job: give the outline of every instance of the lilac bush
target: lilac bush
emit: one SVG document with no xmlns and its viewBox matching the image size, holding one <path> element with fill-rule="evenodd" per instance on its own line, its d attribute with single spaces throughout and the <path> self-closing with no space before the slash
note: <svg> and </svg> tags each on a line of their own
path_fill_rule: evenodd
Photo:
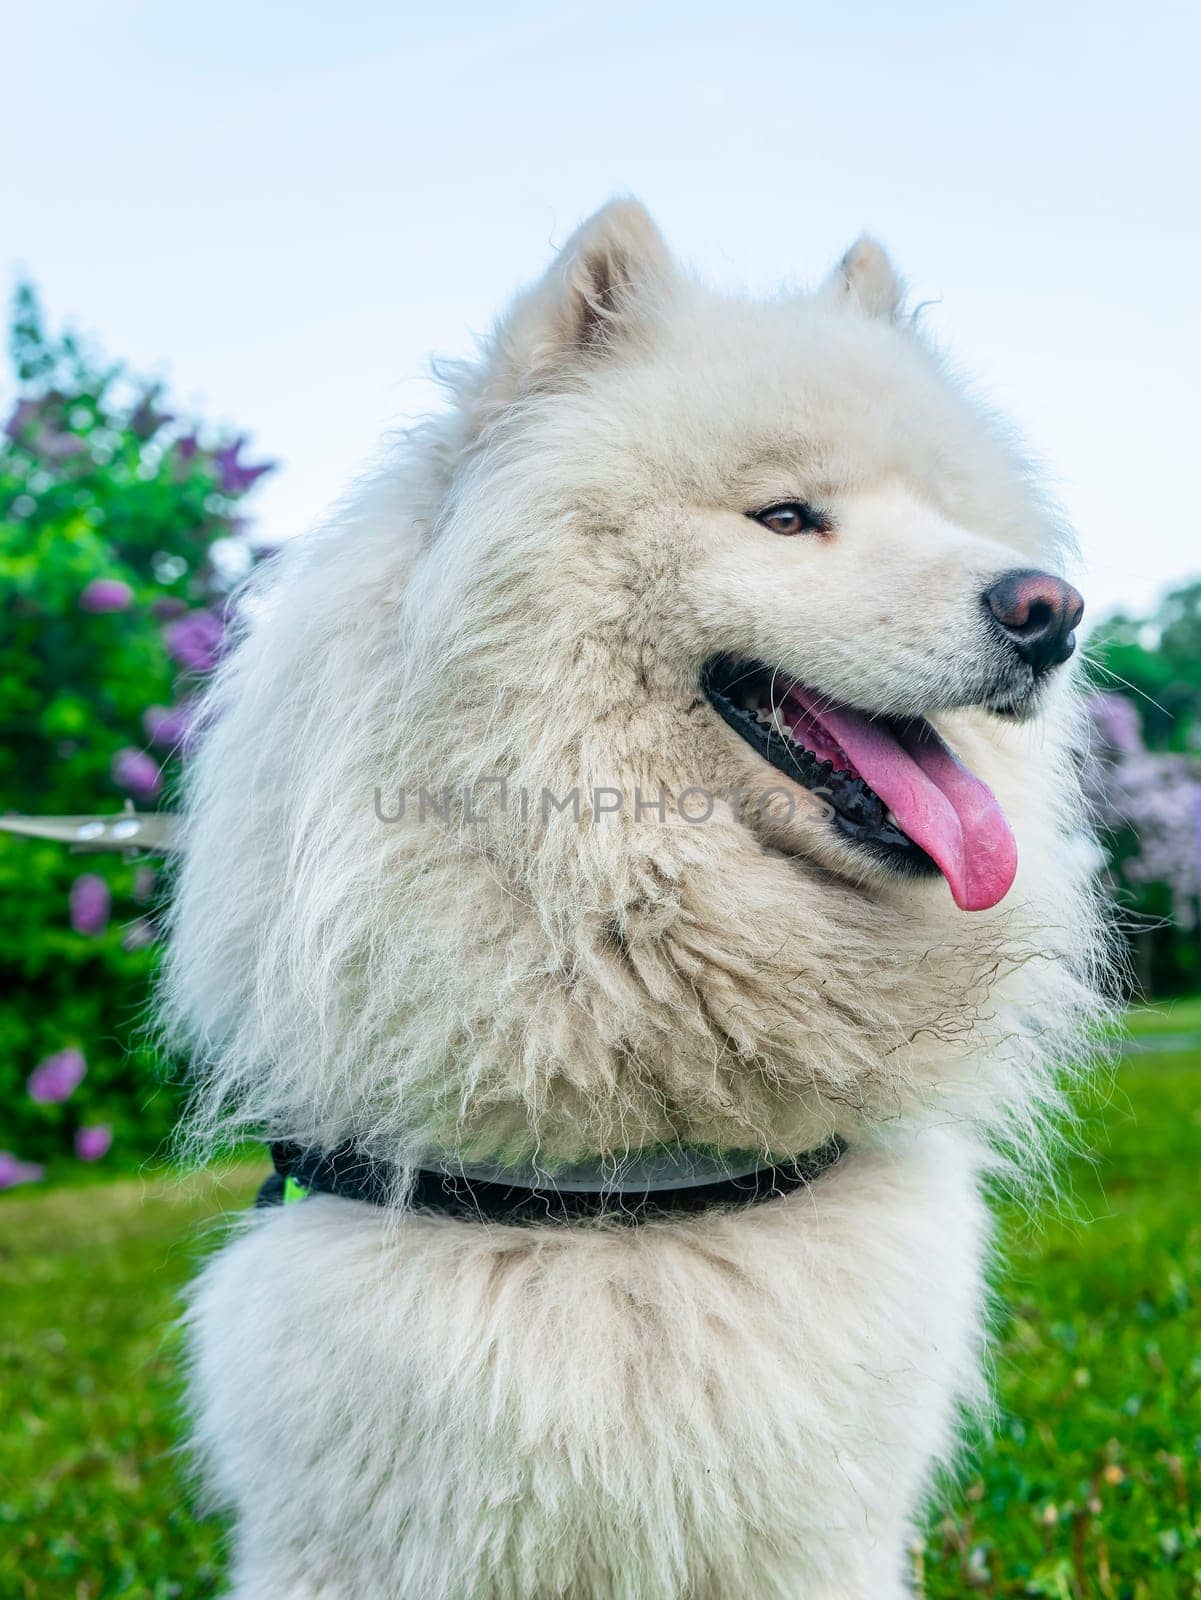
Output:
<svg viewBox="0 0 1201 1600">
<path fill-rule="evenodd" d="M 245 495 L 270 467 L 249 457 L 245 436 L 225 437 L 173 414 L 159 389 L 94 356 L 73 335 L 48 336 L 32 291 L 18 291 L 10 333 L 17 392 L 6 417 L 0 416 L 0 811 L 71 815 L 167 805 L 194 738 L 193 695 L 223 651 L 231 585 L 255 558 L 246 536 Z M 157 884 L 150 866 L 112 854 L 80 860 L 55 844 L 0 835 L 0 1089 L 6 1142 L 26 1164 L 75 1151 L 76 1130 L 104 1130 L 116 1149 L 135 1157 L 159 1146 L 178 1112 L 179 1092 L 163 1075 L 141 1028 L 157 950 Z M 84 1148 L 97 1151 L 102 1134 L 91 1131 Z"/>
<path fill-rule="evenodd" d="M 1111 859 L 1117 879 L 1131 890 L 1160 884 L 1167 892 L 1173 918 L 1180 929 L 1190 931 L 1197 927 L 1201 886 L 1201 762 L 1187 754 L 1147 750 L 1137 709 L 1127 697 L 1113 693 L 1097 693 L 1089 704 L 1093 735 L 1085 768 L 1086 787 L 1098 819 L 1109 839 Z"/>
</svg>

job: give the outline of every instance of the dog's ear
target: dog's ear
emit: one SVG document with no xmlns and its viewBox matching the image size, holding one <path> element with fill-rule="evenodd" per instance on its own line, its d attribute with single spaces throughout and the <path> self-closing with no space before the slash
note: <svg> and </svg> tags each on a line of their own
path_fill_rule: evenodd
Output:
<svg viewBox="0 0 1201 1600">
<path fill-rule="evenodd" d="M 634 199 L 613 199 L 573 232 L 542 279 L 518 297 L 493 334 L 486 360 L 486 379 L 493 403 L 510 401 L 533 389 L 550 385 L 582 363 L 596 360 L 647 337 L 676 269 L 667 248 L 648 211 Z"/>
<path fill-rule="evenodd" d="M 892 320 L 898 316 L 904 299 L 905 285 L 884 248 L 875 239 L 865 234 L 855 241 L 828 275 L 818 293 L 831 304 L 845 305 L 870 317 Z"/>
</svg>

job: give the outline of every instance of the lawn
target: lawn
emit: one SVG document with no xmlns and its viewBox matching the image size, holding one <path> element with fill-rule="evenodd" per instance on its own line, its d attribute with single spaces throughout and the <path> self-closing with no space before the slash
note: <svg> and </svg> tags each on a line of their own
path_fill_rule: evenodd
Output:
<svg viewBox="0 0 1201 1600">
<path fill-rule="evenodd" d="M 1201 1050 L 1127 1059 L 1106 1092 L 1082 1108 L 1093 1160 L 1073 1163 L 1065 1213 L 1033 1223 L 1012 1211 L 1005 1216 L 1006 1257 L 996 1370 L 999 1415 L 972 1468 L 948 1495 L 948 1514 L 934 1519 L 919 1565 L 929 1600 L 971 1596 L 1053 1596 L 1068 1600 L 1197 1600 L 1201 1595 L 1201 1192 Z"/>
<path fill-rule="evenodd" d="M 117 1181 L 46 1191 L 14 1191 L 0 1204 L 0 1388 L 4 1396 L 4 1427 L 0 1447 L 0 1600 L 163 1600 L 214 1595 L 220 1587 L 222 1533 L 217 1523 L 194 1518 L 177 1454 L 176 1294 L 211 1241 L 215 1216 L 243 1205 L 253 1194 L 258 1169 L 242 1169 L 217 1177 Z"/>
<path fill-rule="evenodd" d="M 1201 1034 L 1201 996 L 1190 996 L 1137 1007 L 1129 1013 L 1128 1024 L 1131 1031 L 1138 1034 Z"/>
<path fill-rule="evenodd" d="M 1071 1212 L 1035 1223 L 1013 1210 L 1004 1219 L 1007 1254 L 996 1360 L 999 1413 L 990 1438 L 979 1442 L 917 1557 L 920 1591 L 931 1600 L 968 1596 L 1049 1596 L 1080 1600 L 1201 1600 L 1201 1303 L 1201 1241 L 1197 1181 L 1201 1128 L 1201 1051 L 1131 1059 L 1120 1068 L 1114 1090 L 1083 1107 L 1095 1162 L 1077 1161 L 1071 1169 Z M 220 1592 L 221 1526 L 193 1516 L 178 1456 L 176 1346 L 171 1327 L 177 1293 L 221 1226 L 210 1221 L 243 1205 L 254 1191 L 257 1168 L 192 1179 L 119 1180 L 87 1187 L 11 1194 L 2 1202 L 0 1365 L 6 1402 L 0 1457 L 0 1600 L 121 1600 L 125 1597 L 200 1597 Z"/>
</svg>

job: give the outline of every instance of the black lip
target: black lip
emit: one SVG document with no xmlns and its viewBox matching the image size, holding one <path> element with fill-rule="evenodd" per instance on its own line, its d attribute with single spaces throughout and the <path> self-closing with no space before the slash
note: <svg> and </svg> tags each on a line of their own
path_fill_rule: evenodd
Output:
<svg viewBox="0 0 1201 1600">
<path fill-rule="evenodd" d="M 987 700 L 982 702 L 983 708 L 1004 721 L 1012 723 L 1021 723 L 1031 721 L 1040 711 L 1041 699 L 1037 686 L 1009 697 L 1003 701 Z"/>
<path fill-rule="evenodd" d="M 931 857 L 901 830 L 887 820 L 884 802 L 861 778 L 833 770 L 833 766 L 771 726 L 762 724 L 731 697 L 731 690 L 760 675 L 771 676 L 771 670 L 756 661 L 719 656 L 708 662 L 701 675 L 701 689 L 719 715 L 758 755 L 792 782 L 817 794 L 824 803 L 832 827 L 882 865 L 905 875 L 938 875 L 940 870 Z"/>
</svg>

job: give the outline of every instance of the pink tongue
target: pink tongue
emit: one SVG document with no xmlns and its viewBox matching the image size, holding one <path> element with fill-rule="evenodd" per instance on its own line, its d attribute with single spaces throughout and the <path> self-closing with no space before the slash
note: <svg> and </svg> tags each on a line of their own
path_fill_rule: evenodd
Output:
<svg viewBox="0 0 1201 1600">
<path fill-rule="evenodd" d="M 1017 853 L 1014 837 L 992 792 L 966 769 L 928 724 L 913 724 L 899 730 L 845 707 L 832 706 L 796 686 L 788 693 L 783 711 L 791 701 L 830 732 L 861 777 L 894 814 L 904 832 L 936 862 L 946 878 L 956 904 L 963 910 L 984 910 L 998 903 L 1010 889 L 1016 873 Z"/>
</svg>

